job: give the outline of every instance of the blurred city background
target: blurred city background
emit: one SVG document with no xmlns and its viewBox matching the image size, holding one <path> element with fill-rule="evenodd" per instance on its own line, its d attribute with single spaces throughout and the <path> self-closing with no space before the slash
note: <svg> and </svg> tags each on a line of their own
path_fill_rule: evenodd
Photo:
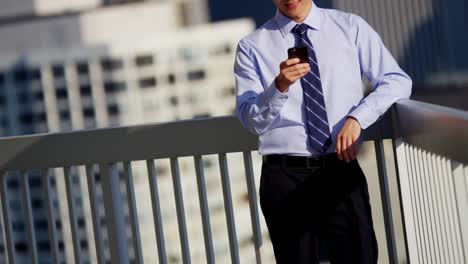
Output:
<svg viewBox="0 0 468 264">
<path fill-rule="evenodd" d="M 0 137 L 155 123 L 229 115 L 233 114 L 235 107 L 235 86 L 233 74 L 234 57 L 238 41 L 273 16 L 276 9 L 272 0 L 155 0 L 151 1 L 109 0 L 0 0 Z M 318 6 L 352 12 L 365 18 L 381 36 L 384 42 L 401 66 L 414 80 L 413 99 L 464 109 L 468 111 L 468 3 L 464 0 L 316 0 Z M 204 157 L 217 263 L 230 263 L 229 251 L 218 165 L 215 157 Z M 241 263 L 253 263 L 256 257 L 248 246 L 252 241 L 248 203 L 243 175 L 242 156 L 231 156 L 230 160 L 233 194 L 238 226 Z M 136 163 L 133 172 L 145 263 L 158 263 L 150 194 L 145 165 Z M 83 168 L 71 168 L 77 217 L 83 263 L 96 263 L 90 212 L 90 205 Z M 181 263 L 169 161 L 161 161 L 156 168 L 160 182 L 163 219 L 166 226 L 169 263 Z M 50 263 L 50 247 L 41 176 L 31 173 L 28 180 L 32 195 L 31 200 L 40 263 Z M 61 263 L 74 263 L 67 210 L 63 171 L 55 171 L 56 178 L 52 178 Z M 30 263 L 18 177 L 11 173 L 6 181 L 9 194 L 8 206 L 11 211 L 16 254 L 20 263 Z M 188 219 L 189 238 L 196 241 L 203 241 L 197 200 L 190 197 L 196 194 L 192 162 L 181 159 L 181 172 Z M 203 244 L 191 243 L 193 263 L 203 263 L 205 258 Z M 375 174 L 375 164 L 366 164 L 368 152 L 365 145 L 361 156 L 364 168 L 371 176 Z M 272 263 L 273 259 L 270 245 L 265 242 L 264 263 Z M 0 263 L 6 263 L 6 250 L 2 240 L 0 244 Z M 260 156 L 254 155 L 256 177 L 259 173 Z M 100 176 L 96 169 L 94 176 L 99 184 Z M 268 237 L 265 227 L 262 222 L 262 232 Z M 116 172 L 124 170 L 117 165 Z"/>
</svg>

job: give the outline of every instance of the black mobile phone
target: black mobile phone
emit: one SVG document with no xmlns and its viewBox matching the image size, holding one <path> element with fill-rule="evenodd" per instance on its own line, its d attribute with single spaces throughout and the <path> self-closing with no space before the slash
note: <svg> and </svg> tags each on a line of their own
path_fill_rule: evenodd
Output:
<svg viewBox="0 0 468 264">
<path fill-rule="evenodd" d="M 308 63 L 309 61 L 309 59 L 307 47 L 303 46 L 301 47 L 297 47 L 289 48 L 288 51 L 288 59 L 297 58 L 301 59 L 300 60 L 300 63 Z"/>
</svg>

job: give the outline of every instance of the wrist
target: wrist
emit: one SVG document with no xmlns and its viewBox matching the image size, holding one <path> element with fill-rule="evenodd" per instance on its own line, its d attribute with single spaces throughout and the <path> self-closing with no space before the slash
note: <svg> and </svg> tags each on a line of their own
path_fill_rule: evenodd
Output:
<svg viewBox="0 0 468 264">
<path fill-rule="evenodd" d="M 277 89 L 278 90 L 282 93 L 284 93 L 288 92 L 289 88 L 289 86 L 285 84 L 281 81 L 280 76 L 279 76 L 275 78 L 275 85 Z"/>
<path fill-rule="evenodd" d="M 358 119 L 353 116 L 348 116 L 347 119 L 348 120 L 354 121 L 362 130 L 362 127 Z"/>
</svg>

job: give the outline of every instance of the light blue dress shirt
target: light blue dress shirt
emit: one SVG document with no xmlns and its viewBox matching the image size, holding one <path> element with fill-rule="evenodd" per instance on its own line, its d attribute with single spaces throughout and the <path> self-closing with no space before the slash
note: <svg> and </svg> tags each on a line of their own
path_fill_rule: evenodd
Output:
<svg viewBox="0 0 468 264">
<path fill-rule="evenodd" d="M 329 124 L 333 142 L 327 152 L 335 152 L 337 136 L 348 115 L 356 118 L 364 130 L 373 123 L 396 101 L 410 96 L 412 84 L 410 77 L 402 70 L 384 45 L 379 36 L 362 18 L 356 15 L 335 10 L 318 8 L 314 3 L 310 12 L 303 22 L 309 26 L 308 35 L 316 51 Z M 243 38 L 238 45 L 234 70 L 237 90 L 236 114 L 244 126 L 253 133 L 259 135 L 259 151 L 261 155 L 282 154 L 305 156 L 318 156 L 308 145 L 307 140 L 303 99 L 303 93 L 300 81 L 295 82 L 285 94 L 276 89 L 274 81 L 280 70 L 278 65 L 287 58 L 287 49 L 295 46 L 295 36 L 291 31 L 297 23 L 277 11 L 276 16 L 252 33 Z M 363 90 L 362 74 L 368 79 L 374 89 L 369 95 L 363 98 Z"/>
</svg>

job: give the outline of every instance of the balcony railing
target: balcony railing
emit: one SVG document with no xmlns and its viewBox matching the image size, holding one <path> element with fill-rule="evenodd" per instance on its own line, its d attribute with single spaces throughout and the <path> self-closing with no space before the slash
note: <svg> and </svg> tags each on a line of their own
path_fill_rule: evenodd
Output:
<svg viewBox="0 0 468 264">
<path fill-rule="evenodd" d="M 152 218 L 157 242 L 152 250 L 157 251 L 159 263 L 169 263 L 168 252 L 166 228 L 161 211 L 161 201 L 156 162 L 169 158 L 180 246 L 180 258 L 183 263 L 190 263 L 192 258 L 188 236 L 187 225 L 191 220 L 187 220 L 184 199 L 198 199 L 202 223 L 198 228 L 203 231 L 205 257 L 203 262 L 215 263 L 215 251 L 203 158 L 208 155 L 217 155 L 229 244 L 230 262 L 240 264 L 238 234 L 235 221 L 236 212 L 233 201 L 230 172 L 227 153 L 242 153 L 247 187 L 255 261 L 261 264 L 262 230 L 256 190 L 252 152 L 257 149 L 257 138 L 247 132 L 233 116 L 159 124 L 15 137 L 0 139 L 0 156 L 1 194 L 4 242 L 8 263 L 37 263 L 42 260 L 38 253 L 29 177 L 31 171 L 38 171 L 43 180 L 43 187 L 48 223 L 48 237 L 50 244 L 49 260 L 54 263 L 60 263 L 59 242 L 51 179 L 53 172 L 65 181 L 66 201 L 59 201 L 65 204 L 69 215 L 72 253 L 75 263 L 83 263 L 79 233 L 72 167 L 84 166 L 89 199 L 97 263 L 126 263 L 143 263 L 141 236 L 137 207 L 132 169 L 135 161 L 145 161 L 151 199 Z M 408 100 L 399 102 L 380 120 L 364 132 L 364 139 L 375 143 L 376 156 L 389 262 L 394 263 L 401 261 L 416 263 L 468 263 L 468 142 L 468 113 L 456 110 Z M 12 194 L 8 189 L 6 181 L 15 172 L 20 181 L 22 206 L 28 244 L 26 258 L 20 258 L 15 245 L 16 237 L 12 229 L 12 213 L 7 202 Z M 179 161 L 183 157 L 192 157 L 195 170 L 197 194 L 190 197 L 183 193 Z M 101 219 L 98 184 L 102 187 L 105 227 Z M 403 241 L 398 240 L 396 228 L 404 231 Z M 392 187 L 390 175 L 397 175 L 397 185 Z M 96 164 L 99 169 L 100 183 L 95 182 Z M 392 148 L 385 147 L 384 140 L 391 140 Z M 117 162 L 123 165 L 120 175 L 116 167 Z M 396 158 L 389 160 L 389 155 Z M 125 187 L 121 188 L 122 180 Z M 397 247 L 398 243 L 405 245 Z"/>
</svg>

